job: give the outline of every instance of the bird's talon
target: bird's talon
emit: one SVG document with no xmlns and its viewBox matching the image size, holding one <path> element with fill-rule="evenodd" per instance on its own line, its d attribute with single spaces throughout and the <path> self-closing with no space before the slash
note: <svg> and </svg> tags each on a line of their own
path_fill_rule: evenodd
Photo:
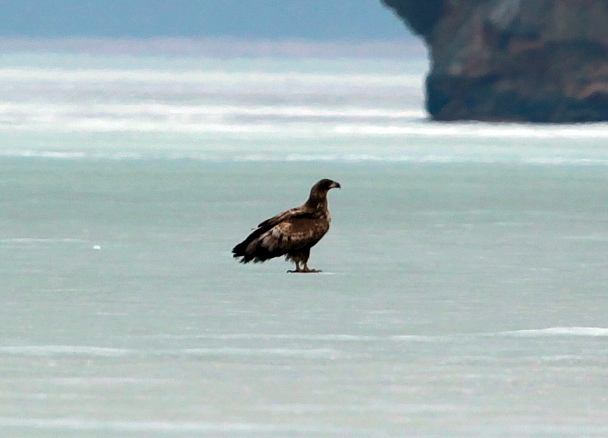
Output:
<svg viewBox="0 0 608 438">
<path fill-rule="evenodd" d="M 311 189 L 308 200 L 302 205 L 283 212 L 260 223 L 245 240 L 235 246 L 232 250 L 233 257 L 238 259 L 242 263 L 252 262 L 256 263 L 261 262 L 280 256 L 285 255 L 286 260 L 294 262 L 296 270 L 287 270 L 288 273 L 320 273 L 320 270 L 309 269 L 307 265 L 311 247 L 322 238 L 329 228 L 330 217 L 327 208 L 327 192 L 334 188 L 340 188 L 340 184 L 325 178 L 317 182 Z"/>
</svg>

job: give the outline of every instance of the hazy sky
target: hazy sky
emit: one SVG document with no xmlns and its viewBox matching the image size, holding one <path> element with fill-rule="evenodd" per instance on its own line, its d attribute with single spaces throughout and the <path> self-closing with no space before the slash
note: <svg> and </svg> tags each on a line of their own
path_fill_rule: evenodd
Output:
<svg viewBox="0 0 608 438">
<path fill-rule="evenodd" d="M 0 0 L 0 37 L 56 38 L 71 37 L 116 37 L 121 38 L 180 37 L 230 37 L 258 39 L 356 40 L 389 40 L 409 38 L 409 33 L 400 21 L 378 0 Z"/>
</svg>

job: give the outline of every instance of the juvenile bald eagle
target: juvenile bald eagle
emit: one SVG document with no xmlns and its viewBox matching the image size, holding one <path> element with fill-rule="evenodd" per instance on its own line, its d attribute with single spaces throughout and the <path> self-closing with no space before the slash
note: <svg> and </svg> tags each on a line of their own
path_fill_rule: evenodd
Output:
<svg viewBox="0 0 608 438">
<path fill-rule="evenodd" d="M 295 263 L 295 271 L 287 271 L 299 273 L 321 272 L 310 268 L 307 264 L 310 254 L 310 249 L 325 235 L 329 228 L 331 219 L 327 206 L 327 192 L 333 188 L 340 188 L 340 184 L 328 179 L 322 179 L 311 188 L 309 198 L 303 205 L 288 210 L 262 222 L 254 230 L 245 240 L 234 247 L 232 251 L 233 257 L 240 258 L 240 263 L 261 262 L 284 255 L 287 260 Z"/>
</svg>

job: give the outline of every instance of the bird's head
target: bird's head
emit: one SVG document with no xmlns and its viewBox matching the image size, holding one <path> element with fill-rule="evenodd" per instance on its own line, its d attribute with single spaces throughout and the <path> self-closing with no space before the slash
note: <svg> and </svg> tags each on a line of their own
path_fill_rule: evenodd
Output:
<svg viewBox="0 0 608 438">
<path fill-rule="evenodd" d="M 341 188 L 340 184 L 337 182 L 333 181 L 329 179 L 322 179 L 316 183 L 313 187 L 312 190 L 323 192 L 326 192 L 334 188 Z"/>
<path fill-rule="evenodd" d="M 330 189 L 335 188 L 341 188 L 340 184 L 336 182 L 329 179 L 320 179 L 311 189 L 309 199 L 307 202 L 311 205 L 316 205 L 319 201 L 324 203 L 326 198 L 327 193 Z"/>
</svg>

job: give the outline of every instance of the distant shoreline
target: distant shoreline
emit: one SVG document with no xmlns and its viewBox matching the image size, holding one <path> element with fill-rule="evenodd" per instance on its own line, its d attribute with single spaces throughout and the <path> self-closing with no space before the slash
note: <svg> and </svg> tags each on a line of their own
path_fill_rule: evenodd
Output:
<svg viewBox="0 0 608 438">
<path fill-rule="evenodd" d="M 271 56 L 325 58 L 402 58 L 410 56 L 420 56 L 426 54 L 426 48 L 420 40 L 412 37 L 395 40 L 363 41 L 322 41 L 287 39 L 283 40 L 250 40 L 235 38 L 164 38 L 135 39 L 131 38 L 61 38 L 53 39 L 9 38 L 0 38 L 0 53 L 47 52 L 71 52 L 91 54 L 161 55 L 168 56 L 207 56 L 227 58 L 234 57 L 256 57 Z"/>
</svg>

